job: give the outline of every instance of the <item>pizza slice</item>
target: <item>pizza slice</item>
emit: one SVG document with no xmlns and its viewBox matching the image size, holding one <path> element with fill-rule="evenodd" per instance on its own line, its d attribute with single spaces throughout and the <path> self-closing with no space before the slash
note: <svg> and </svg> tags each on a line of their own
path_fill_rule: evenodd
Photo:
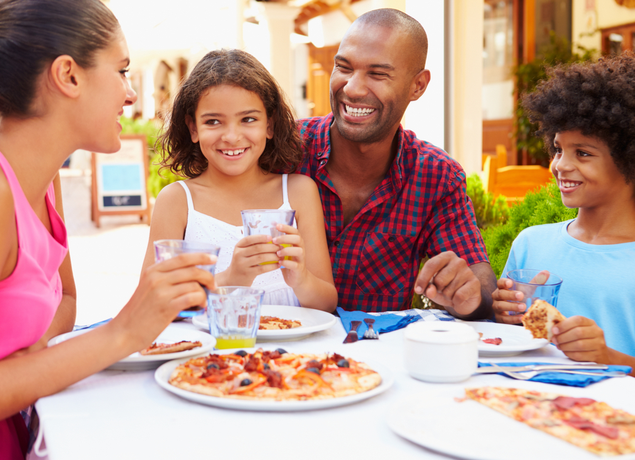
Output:
<svg viewBox="0 0 635 460">
<path fill-rule="evenodd" d="M 531 332 L 534 338 L 543 338 L 551 341 L 553 335 L 552 330 L 553 326 L 566 319 L 555 307 L 544 301 L 537 299 L 532 304 L 523 317 L 522 322 L 525 328 Z"/>
<path fill-rule="evenodd" d="M 619 409 L 615 409 L 603 402 L 599 402 L 589 398 L 578 398 L 523 389 L 510 388 L 482 387 L 482 388 L 465 389 L 467 397 L 524 424 L 549 434 L 600 456 L 611 456 L 635 453 L 635 416 Z"/>
<path fill-rule="evenodd" d="M 173 353 L 184 351 L 203 346 L 200 341 L 181 341 L 176 343 L 158 343 L 154 342 L 151 346 L 139 352 L 142 355 L 153 355 Z"/>
<path fill-rule="evenodd" d="M 194 358 L 176 367 L 169 379 L 170 384 L 181 389 L 210 396 L 227 398 L 278 401 L 293 401 L 342 397 L 365 392 L 381 384 L 381 376 L 365 364 L 337 354 L 300 354 L 288 353 L 284 350 L 266 351 L 259 349 L 252 353 L 248 353 L 243 350 L 227 354 L 212 354 L 202 357 Z"/>
<path fill-rule="evenodd" d="M 285 319 L 272 316 L 261 316 L 260 321 L 259 330 L 282 330 L 296 328 L 302 326 L 301 322 L 297 320 Z"/>
</svg>

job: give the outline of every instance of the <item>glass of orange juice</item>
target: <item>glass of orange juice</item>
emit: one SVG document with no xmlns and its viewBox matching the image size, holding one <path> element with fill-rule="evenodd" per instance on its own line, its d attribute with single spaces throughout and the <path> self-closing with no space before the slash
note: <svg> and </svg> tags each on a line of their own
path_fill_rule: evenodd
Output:
<svg viewBox="0 0 635 460">
<path fill-rule="evenodd" d="M 243 232 L 244 236 L 265 234 L 274 238 L 285 234 L 276 229 L 276 225 L 281 223 L 292 226 L 295 218 L 295 210 L 271 209 L 251 209 L 241 211 L 243 223 Z M 274 261 L 261 263 L 261 265 L 277 263 Z M 288 244 L 281 244 L 282 247 L 288 247 Z M 290 257 L 285 257 L 284 260 L 290 260 Z"/>
<path fill-rule="evenodd" d="M 215 349 L 242 348 L 254 348 L 259 327 L 261 306 L 264 290 L 237 286 L 224 286 L 208 292 L 208 306 L 207 310 L 210 333 L 216 340 Z"/>
</svg>

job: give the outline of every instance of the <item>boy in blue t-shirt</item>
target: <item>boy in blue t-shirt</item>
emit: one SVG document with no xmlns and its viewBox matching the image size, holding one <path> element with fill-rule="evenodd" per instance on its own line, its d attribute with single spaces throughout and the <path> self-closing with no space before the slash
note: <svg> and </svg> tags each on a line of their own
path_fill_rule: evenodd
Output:
<svg viewBox="0 0 635 460">
<path fill-rule="evenodd" d="M 572 360 L 635 366 L 635 54 L 626 51 L 619 56 L 601 59 L 596 63 L 577 64 L 550 69 L 548 80 L 540 84 L 536 92 L 526 95 L 522 101 L 533 122 L 539 123 L 539 134 L 543 136 L 552 156 L 551 170 L 557 180 L 563 204 L 570 208 L 579 208 L 578 218 L 566 222 L 532 227 L 523 231 L 514 242 L 504 272 L 519 268 L 546 270 L 564 278 L 558 299 L 558 309 L 568 318 L 553 328 L 553 343 Z M 520 323 L 522 316 L 508 313 L 525 311 L 521 292 L 511 290 L 512 282 L 503 276 L 493 294 L 496 318 L 499 322 Z"/>
</svg>

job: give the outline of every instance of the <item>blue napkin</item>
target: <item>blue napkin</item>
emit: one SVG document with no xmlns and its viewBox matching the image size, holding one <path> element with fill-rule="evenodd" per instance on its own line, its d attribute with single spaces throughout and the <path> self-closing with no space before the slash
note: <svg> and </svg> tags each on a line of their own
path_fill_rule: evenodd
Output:
<svg viewBox="0 0 635 460">
<path fill-rule="evenodd" d="M 556 371 L 548 372 L 541 372 L 537 374 L 528 381 L 531 381 L 577 387 L 585 387 L 605 379 L 612 378 L 610 375 L 603 375 L 607 373 L 620 371 L 627 373 L 631 372 L 632 368 L 627 366 L 609 365 L 607 370 L 583 370 L 587 372 L 597 373 L 597 376 L 585 375 L 569 374 Z M 495 364 L 502 366 L 519 367 L 531 365 L 552 364 L 558 363 L 518 362 L 513 363 L 507 362 Z M 491 363 L 483 363 L 479 362 L 479 367 L 490 367 Z M 500 373 L 498 374 L 508 377 L 506 374 Z"/>
<path fill-rule="evenodd" d="M 341 307 L 337 307 L 337 312 L 347 333 L 351 330 L 351 321 L 355 320 L 363 322 L 357 331 L 360 340 L 364 338 L 363 335 L 368 328 L 363 321 L 367 317 L 375 320 L 373 326 L 374 330 L 380 334 L 397 330 L 421 319 L 421 316 L 414 312 L 402 316 L 394 314 L 373 315 L 359 311 L 344 311 Z"/>
</svg>

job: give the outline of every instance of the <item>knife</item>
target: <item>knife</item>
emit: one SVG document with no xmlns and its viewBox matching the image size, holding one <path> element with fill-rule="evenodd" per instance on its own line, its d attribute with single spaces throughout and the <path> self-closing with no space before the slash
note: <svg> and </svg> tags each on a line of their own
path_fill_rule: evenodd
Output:
<svg viewBox="0 0 635 460">
<path fill-rule="evenodd" d="M 580 365 L 553 364 L 549 365 L 539 365 L 517 366 L 504 366 L 496 364 L 496 367 L 492 366 L 479 367 L 475 372 L 477 374 L 489 374 L 493 373 L 510 372 L 544 371 L 549 370 L 555 371 L 562 370 L 604 370 L 609 369 L 607 365 L 598 364 Z"/>
<path fill-rule="evenodd" d="M 361 321 L 351 321 L 351 328 L 346 337 L 343 343 L 350 343 L 358 341 L 358 337 L 357 330 L 361 324 Z"/>
</svg>

